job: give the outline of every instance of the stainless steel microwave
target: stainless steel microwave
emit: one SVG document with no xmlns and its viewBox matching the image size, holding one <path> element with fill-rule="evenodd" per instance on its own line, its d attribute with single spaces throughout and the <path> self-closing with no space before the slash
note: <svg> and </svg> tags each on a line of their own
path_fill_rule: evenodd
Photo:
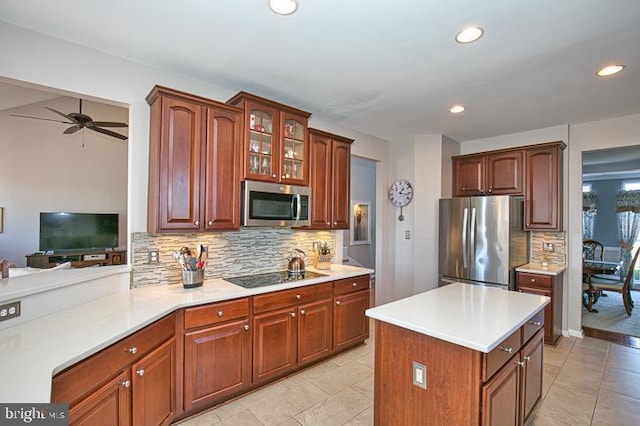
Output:
<svg viewBox="0 0 640 426">
<path fill-rule="evenodd" d="M 307 187 L 251 181 L 242 181 L 242 203 L 241 207 L 242 221 L 242 226 L 271 226 L 275 227 L 308 226 L 310 222 L 310 201 L 311 189 Z"/>
</svg>

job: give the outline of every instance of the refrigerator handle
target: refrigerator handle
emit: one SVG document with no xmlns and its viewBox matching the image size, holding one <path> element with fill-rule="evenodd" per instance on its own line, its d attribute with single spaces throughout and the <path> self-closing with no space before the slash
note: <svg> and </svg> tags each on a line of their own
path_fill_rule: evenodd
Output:
<svg viewBox="0 0 640 426">
<path fill-rule="evenodd" d="M 471 209 L 471 215 L 470 236 L 470 242 L 472 253 L 474 253 L 473 260 L 475 263 L 475 253 L 476 247 L 475 249 L 476 241 L 475 243 L 476 229 L 476 209 L 475 207 Z"/>
<path fill-rule="evenodd" d="M 468 213 L 468 208 L 464 208 L 463 213 L 462 235 L 463 267 L 465 270 L 468 266 L 467 251 L 467 245 Z"/>
</svg>

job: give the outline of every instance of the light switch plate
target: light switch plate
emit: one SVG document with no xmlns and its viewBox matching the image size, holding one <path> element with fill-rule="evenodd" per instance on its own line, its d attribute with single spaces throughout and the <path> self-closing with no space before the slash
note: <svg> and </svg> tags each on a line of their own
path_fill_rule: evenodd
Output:
<svg viewBox="0 0 640 426">
<path fill-rule="evenodd" d="M 425 389 L 427 388 L 427 371 L 426 366 L 416 362 L 413 362 L 412 365 L 413 384 L 418 387 Z"/>
<path fill-rule="evenodd" d="M 543 242 L 543 251 L 548 252 L 553 252 L 554 250 L 554 244 L 551 242 Z"/>
</svg>

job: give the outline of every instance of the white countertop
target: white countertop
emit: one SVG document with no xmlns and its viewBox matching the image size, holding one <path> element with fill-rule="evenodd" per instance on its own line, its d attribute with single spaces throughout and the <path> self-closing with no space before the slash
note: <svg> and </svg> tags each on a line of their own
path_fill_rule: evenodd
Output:
<svg viewBox="0 0 640 426">
<path fill-rule="evenodd" d="M 185 289 L 180 285 L 170 285 L 152 286 L 120 292 L 79 305 L 0 331 L 0 378 L 13 386 L 0 386 L 0 401 L 4 403 L 15 402 L 50 402 L 52 376 L 60 371 L 110 345 L 179 308 L 248 296 L 373 273 L 372 269 L 333 264 L 330 270 L 308 270 L 324 274 L 324 277 L 251 289 L 245 289 L 220 279 L 206 280 L 201 288 Z"/>
<path fill-rule="evenodd" d="M 556 276 L 562 273 L 566 270 L 566 266 L 561 266 L 549 264 L 548 266 L 544 266 L 540 263 L 529 263 L 516 268 L 514 269 L 518 272 L 522 272 L 546 275 Z"/>
<path fill-rule="evenodd" d="M 498 288 L 459 283 L 455 283 L 367 310 L 366 315 L 372 318 L 478 351 L 488 353 L 541 309 L 551 301 L 548 297 L 509 291 Z"/>
</svg>

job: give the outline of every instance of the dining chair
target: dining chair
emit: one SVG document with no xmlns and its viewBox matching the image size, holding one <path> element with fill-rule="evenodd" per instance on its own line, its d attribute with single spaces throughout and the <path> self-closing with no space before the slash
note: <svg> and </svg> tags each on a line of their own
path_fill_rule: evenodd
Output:
<svg viewBox="0 0 640 426">
<path fill-rule="evenodd" d="M 602 277 L 590 276 L 587 281 L 589 282 L 583 284 L 583 288 L 588 298 L 587 307 L 592 312 L 591 306 L 597 301 L 599 292 L 607 291 L 621 293 L 625 310 L 627 315 L 631 315 L 634 303 L 631 297 L 631 291 L 630 291 L 634 275 L 634 268 L 639 255 L 640 255 L 640 248 L 638 248 L 629 266 L 629 268 L 624 281 L 606 279 Z"/>
<path fill-rule="evenodd" d="M 589 239 L 583 241 L 583 260 L 598 260 L 603 261 L 604 257 L 605 249 L 602 243 L 595 240 Z"/>
</svg>

